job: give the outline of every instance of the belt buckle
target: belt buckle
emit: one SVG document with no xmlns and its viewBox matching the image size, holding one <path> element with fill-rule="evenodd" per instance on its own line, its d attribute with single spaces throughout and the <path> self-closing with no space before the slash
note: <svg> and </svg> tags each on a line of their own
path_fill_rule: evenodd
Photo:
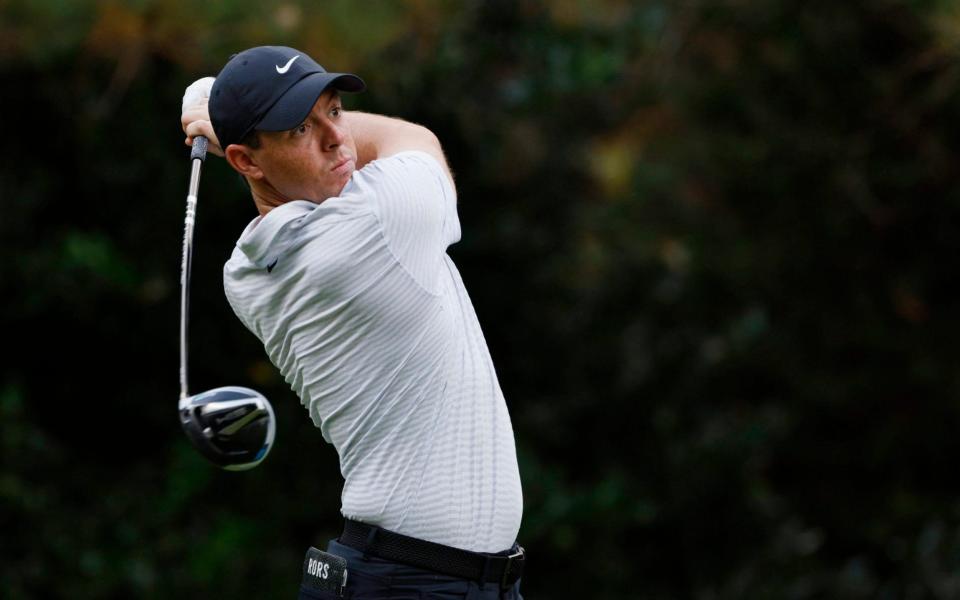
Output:
<svg viewBox="0 0 960 600">
<path fill-rule="evenodd" d="M 517 546 L 518 550 L 514 553 L 507 556 L 507 563 L 505 567 L 501 578 L 500 585 L 501 590 L 506 589 L 508 586 L 507 579 L 511 572 L 511 566 L 513 565 L 514 559 L 524 560 L 525 552 L 524 548 L 518 544 Z"/>
</svg>

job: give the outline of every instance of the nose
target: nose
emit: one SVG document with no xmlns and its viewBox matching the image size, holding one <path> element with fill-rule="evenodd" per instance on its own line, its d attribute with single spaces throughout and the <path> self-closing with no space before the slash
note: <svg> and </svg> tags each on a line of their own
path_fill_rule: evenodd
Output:
<svg viewBox="0 0 960 600">
<path fill-rule="evenodd" d="M 323 129 L 322 147 L 324 151 L 332 151 L 337 149 L 344 141 L 344 132 L 339 126 L 331 122 L 327 122 Z"/>
</svg>

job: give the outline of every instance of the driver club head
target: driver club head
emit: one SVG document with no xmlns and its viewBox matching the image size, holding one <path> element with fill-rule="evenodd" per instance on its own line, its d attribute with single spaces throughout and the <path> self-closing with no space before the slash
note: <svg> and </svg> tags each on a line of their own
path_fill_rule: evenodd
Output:
<svg viewBox="0 0 960 600">
<path fill-rule="evenodd" d="M 274 442 L 276 425 L 274 412 L 270 403 L 262 394 L 249 388 L 236 386 L 225 386 L 183 398 L 179 401 L 179 414 L 182 427 L 193 446 L 212 463 L 227 470 L 238 471 L 250 469 L 256 466 L 267 456 Z"/>
</svg>

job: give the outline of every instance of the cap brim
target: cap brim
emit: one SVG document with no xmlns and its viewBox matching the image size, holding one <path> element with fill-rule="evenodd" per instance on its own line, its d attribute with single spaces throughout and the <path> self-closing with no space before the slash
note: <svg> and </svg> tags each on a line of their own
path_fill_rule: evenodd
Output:
<svg viewBox="0 0 960 600">
<path fill-rule="evenodd" d="M 361 92 L 365 90 L 365 83 L 357 75 L 342 73 L 331 73 L 324 72 L 309 74 L 295 84 L 269 109 L 264 117 L 253 129 L 268 131 L 283 131 L 291 129 L 299 125 L 303 122 L 322 93 L 329 87 L 346 92 Z"/>
</svg>

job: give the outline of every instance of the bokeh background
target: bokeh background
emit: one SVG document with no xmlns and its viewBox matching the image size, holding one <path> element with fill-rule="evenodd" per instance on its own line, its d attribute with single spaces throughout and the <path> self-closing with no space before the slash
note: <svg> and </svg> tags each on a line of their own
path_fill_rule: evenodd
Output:
<svg viewBox="0 0 960 600">
<path fill-rule="evenodd" d="M 255 208 L 237 178 L 220 159 L 207 162 L 201 186 L 192 303 L 192 389 L 245 384 L 264 391 L 279 412 L 278 444 L 264 465 L 243 475 L 215 470 L 190 449 L 177 424 L 178 282 L 188 160 L 178 121 L 182 89 L 197 77 L 216 73 L 231 53 L 256 44 L 288 44 L 308 52 L 328 68 L 361 73 L 370 91 L 347 100 L 350 107 L 422 122 L 439 134 L 457 177 L 464 239 L 452 249 L 481 319 L 513 418 L 526 500 L 521 540 L 530 553 L 524 588 L 527 599 L 960 598 L 960 316 L 956 293 L 960 219 L 960 4 L 945 0 L 657 0 L 377 1 L 0 0 L 0 282 L 5 353 L 0 366 L 0 592 L 2 598 L 294 598 L 304 550 L 337 534 L 340 480 L 336 459 L 252 336 L 234 317 L 222 294 L 221 267 Z"/>
</svg>

